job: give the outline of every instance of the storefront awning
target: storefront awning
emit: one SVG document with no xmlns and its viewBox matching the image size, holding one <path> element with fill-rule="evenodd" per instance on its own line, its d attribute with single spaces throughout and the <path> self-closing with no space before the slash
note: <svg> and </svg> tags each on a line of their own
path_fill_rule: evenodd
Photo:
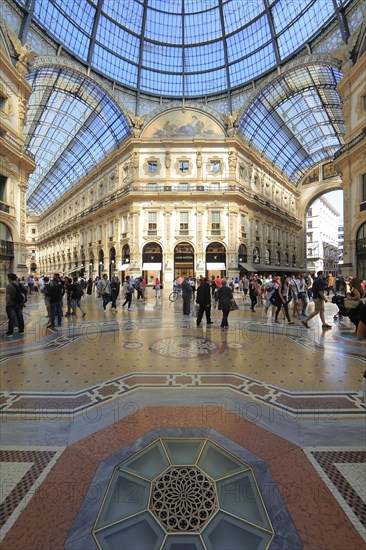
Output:
<svg viewBox="0 0 366 550">
<path fill-rule="evenodd" d="M 254 270 L 253 266 L 251 264 L 239 262 L 239 265 L 247 271 L 249 272 L 253 272 Z"/>
<path fill-rule="evenodd" d="M 209 270 L 226 270 L 226 266 L 225 263 L 221 262 L 216 262 L 218 263 L 206 263 L 206 269 Z"/>
<path fill-rule="evenodd" d="M 160 263 L 144 263 L 142 269 L 145 270 L 149 270 L 160 271 L 161 269 L 162 264 Z"/>
<path fill-rule="evenodd" d="M 118 267 L 118 271 L 123 271 L 127 270 L 130 266 L 130 264 L 120 264 L 119 269 Z"/>
<path fill-rule="evenodd" d="M 261 265 L 263 264 L 253 264 L 252 271 L 259 274 L 259 273 L 263 272 L 278 273 L 305 273 L 307 272 L 307 268 L 303 268 L 288 266 L 282 266 L 284 265 L 279 266 L 271 264 Z"/>
</svg>

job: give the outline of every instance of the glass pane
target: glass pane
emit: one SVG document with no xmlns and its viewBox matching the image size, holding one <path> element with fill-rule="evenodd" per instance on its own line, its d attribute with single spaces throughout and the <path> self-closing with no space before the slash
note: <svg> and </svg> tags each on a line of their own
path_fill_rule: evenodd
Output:
<svg viewBox="0 0 366 550">
<path fill-rule="evenodd" d="M 247 465 L 233 457 L 211 442 L 207 442 L 198 462 L 197 465 L 214 479 L 218 479 L 224 475 L 229 475 L 244 469 Z"/>
<path fill-rule="evenodd" d="M 96 529 L 134 514 L 147 508 L 150 491 L 150 483 L 142 480 L 132 475 L 117 470 L 114 475 L 110 488 L 108 490 L 108 495 L 102 507 L 101 513 L 96 525 Z"/>
<path fill-rule="evenodd" d="M 221 481 L 217 482 L 217 488 L 220 507 L 224 510 L 258 525 L 264 528 L 271 530 L 271 525 L 268 518 L 252 472 L 248 471 Z"/>
<path fill-rule="evenodd" d="M 143 514 L 96 532 L 95 535 L 103 550 L 121 550 L 126 549 L 131 550 L 154 549 L 158 550 L 162 543 L 164 537 L 163 532 L 157 523 L 148 512 Z"/>
<path fill-rule="evenodd" d="M 132 459 L 128 460 L 121 465 L 123 469 L 137 473 L 142 476 L 149 479 L 153 479 L 163 472 L 169 465 L 169 462 L 165 454 L 160 442 L 156 442 L 139 454 L 134 456 Z"/>
<path fill-rule="evenodd" d="M 181 439 L 179 440 L 163 440 L 163 443 L 166 449 L 172 464 L 175 465 L 194 465 L 198 457 L 200 451 L 204 443 L 204 440 L 196 440 L 198 441 Z M 182 213 L 183 214 L 187 214 L 188 219 L 188 213 Z"/>
</svg>

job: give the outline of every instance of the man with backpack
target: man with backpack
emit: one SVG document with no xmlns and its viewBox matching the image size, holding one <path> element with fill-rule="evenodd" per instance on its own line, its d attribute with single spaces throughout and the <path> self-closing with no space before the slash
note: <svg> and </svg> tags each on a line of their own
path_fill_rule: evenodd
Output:
<svg viewBox="0 0 366 550">
<path fill-rule="evenodd" d="M 71 301 L 72 316 L 77 316 L 76 309 L 79 308 L 82 313 L 82 316 L 85 317 L 86 313 L 81 306 L 81 299 L 84 295 L 84 292 L 76 276 L 74 276 L 72 282 L 69 286 Z"/>
<path fill-rule="evenodd" d="M 14 327 L 18 324 L 18 334 L 24 334 L 24 327 L 23 308 L 27 298 L 27 291 L 18 281 L 16 274 L 11 273 L 7 275 L 9 283 L 6 288 L 6 311 L 8 318 L 8 329 L 6 335 L 9 339 L 13 337 Z"/>
</svg>

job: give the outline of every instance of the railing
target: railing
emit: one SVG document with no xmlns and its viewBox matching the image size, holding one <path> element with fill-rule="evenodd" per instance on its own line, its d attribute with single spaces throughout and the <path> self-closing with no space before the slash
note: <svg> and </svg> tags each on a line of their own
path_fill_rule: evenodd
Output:
<svg viewBox="0 0 366 550">
<path fill-rule="evenodd" d="M 59 226 L 54 228 L 50 231 L 40 237 L 39 242 L 55 235 L 55 230 L 59 232 L 82 220 L 91 214 L 132 193 L 140 194 L 173 192 L 184 193 L 200 193 L 203 191 L 207 193 L 213 192 L 210 186 L 189 186 L 188 191 L 180 191 L 178 185 L 172 185 L 168 186 L 164 185 L 158 186 L 156 191 L 149 191 L 145 188 L 140 186 L 132 186 L 128 185 L 104 200 L 73 217 Z M 278 213 L 295 223 L 300 223 L 299 220 L 292 215 L 258 196 L 253 194 L 239 185 L 231 185 L 221 189 L 220 193 L 239 193 L 249 199 L 258 202 L 272 211 Z"/>
<path fill-rule="evenodd" d="M 366 136 L 366 128 L 362 130 L 360 134 L 359 134 L 349 142 L 347 143 L 338 150 L 334 155 L 333 160 L 337 159 L 339 157 L 346 152 L 347 152 L 353 148 L 361 142 Z"/>
</svg>

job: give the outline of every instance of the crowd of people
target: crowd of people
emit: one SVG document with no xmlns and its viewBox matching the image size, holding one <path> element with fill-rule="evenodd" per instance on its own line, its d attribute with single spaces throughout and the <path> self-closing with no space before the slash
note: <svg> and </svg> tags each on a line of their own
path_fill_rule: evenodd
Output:
<svg viewBox="0 0 366 550">
<path fill-rule="evenodd" d="M 212 306 L 222 311 L 221 329 L 227 331 L 229 312 L 237 307 L 235 297 L 239 292 L 243 306 L 249 305 L 250 312 L 255 313 L 258 306 L 263 306 L 266 315 L 270 314 L 273 322 L 278 324 L 280 315 L 290 324 L 294 324 L 293 318 L 298 318 L 304 327 L 310 329 L 309 321 L 318 314 L 323 328 L 328 329 L 332 327 L 325 320 L 324 307 L 329 295 L 344 296 L 354 313 L 349 315 L 356 328 L 357 336 L 361 339 L 366 338 L 366 295 L 364 282 L 356 278 L 346 280 L 342 277 L 326 276 L 320 270 L 317 275 L 303 274 L 277 276 L 273 275 L 262 276 L 257 274 L 229 279 L 214 276 L 210 278 L 178 277 L 173 281 L 173 289 L 181 292 L 183 300 L 183 315 L 190 315 L 192 302 L 197 304 L 197 326 L 200 326 L 204 315 L 208 326 L 212 325 L 211 314 Z M 43 296 L 48 320 L 47 328 L 54 329 L 62 324 L 64 316 L 77 317 L 79 312 L 85 318 L 86 312 L 82 306 L 82 297 L 94 295 L 101 299 L 102 309 L 117 313 L 117 299 L 122 296 L 121 307 L 130 310 L 132 301 L 146 303 L 148 286 L 152 286 L 157 302 L 161 299 L 162 284 L 157 277 L 147 283 L 143 276 L 139 277 L 126 276 L 122 284 L 116 275 L 110 281 L 107 274 L 100 277 L 86 279 L 82 276 L 67 277 L 56 274 L 52 277 L 31 277 L 18 279 L 15 274 L 9 274 L 6 290 L 6 310 L 8 318 L 8 337 L 13 337 L 14 327 L 18 326 L 18 333 L 24 333 L 23 309 L 26 305 L 27 296 L 33 293 Z M 306 315 L 309 302 L 314 302 L 314 308 Z"/>
</svg>

